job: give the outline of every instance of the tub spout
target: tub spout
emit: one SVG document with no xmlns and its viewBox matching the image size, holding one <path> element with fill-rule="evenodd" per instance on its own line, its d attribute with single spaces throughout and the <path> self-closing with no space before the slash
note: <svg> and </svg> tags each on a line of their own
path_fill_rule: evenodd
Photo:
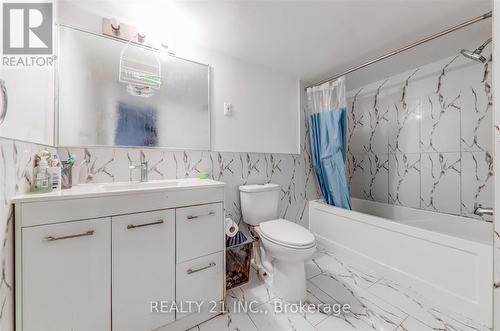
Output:
<svg viewBox="0 0 500 331">
<path fill-rule="evenodd" d="M 479 216 L 488 215 L 493 215 L 493 208 L 486 208 L 484 207 L 480 204 L 475 203 L 474 208 L 474 214 Z"/>
</svg>

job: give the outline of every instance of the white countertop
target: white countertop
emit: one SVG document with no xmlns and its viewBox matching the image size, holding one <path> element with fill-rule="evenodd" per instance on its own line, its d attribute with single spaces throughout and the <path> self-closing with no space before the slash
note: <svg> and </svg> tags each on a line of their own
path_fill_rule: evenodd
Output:
<svg viewBox="0 0 500 331">
<path fill-rule="evenodd" d="M 55 191 L 48 193 L 29 193 L 16 196 L 11 199 L 11 203 L 15 204 L 20 203 L 37 202 L 57 200 L 76 199 L 94 197 L 123 195 L 132 194 L 168 191 L 197 189 L 215 187 L 223 187 L 226 183 L 215 181 L 210 179 L 184 178 L 185 179 L 161 180 L 154 180 L 142 183 L 140 182 L 127 182 L 107 183 L 85 184 L 77 185 L 70 189 Z"/>
</svg>

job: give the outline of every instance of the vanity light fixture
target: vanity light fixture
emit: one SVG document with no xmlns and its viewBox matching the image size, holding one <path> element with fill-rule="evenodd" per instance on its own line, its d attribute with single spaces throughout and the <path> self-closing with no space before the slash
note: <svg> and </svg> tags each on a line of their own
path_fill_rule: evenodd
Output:
<svg viewBox="0 0 500 331">
<path fill-rule="evenodd" d="M 137 41 L 142 44 L 144 44 L 144 43 L 146 39 L 146 34 L 139 32 L 137 34 Z"/>
<path fill-rule="evenodd" d="M 116 37 L 120 35 L 120 28 L 121 28 L 120 24 L 115 17 L 110 20 L 111 31 L 112 30 Z"/>
<path fill-rule="evenodd" d="M 119 39 L 127 42 L 131 42 L 136 44 L 145 45 L 146 38 L 146 34 L 141 31 L 139 32 L 137 28 L 133 26 L 120 22 L 115 18 L 103 18 L 102 27 L 102 34 Z"/>
</svg>

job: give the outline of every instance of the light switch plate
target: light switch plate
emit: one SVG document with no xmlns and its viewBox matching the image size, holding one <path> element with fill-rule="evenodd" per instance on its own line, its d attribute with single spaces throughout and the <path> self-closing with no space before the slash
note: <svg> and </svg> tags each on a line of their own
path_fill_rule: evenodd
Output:
<svg viewBox="0 0 500 331">
<path fill-rule="evenodd" d="M 225 102 L 224 105 L 224 116 L 232 116 L 232 104 L 227 102 Z"/>
</svg>

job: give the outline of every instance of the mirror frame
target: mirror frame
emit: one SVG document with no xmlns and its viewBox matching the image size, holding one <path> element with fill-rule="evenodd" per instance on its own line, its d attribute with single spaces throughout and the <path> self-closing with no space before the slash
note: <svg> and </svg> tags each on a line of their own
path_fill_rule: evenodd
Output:
<svg viewBox="0 0 500 331">
<path fill-rule="evenodd" d="M 209 140 L 207 149 L 191 148 L 181 148 L 161 146 L 132 146 L 110 145 L 71 145 L 61 144 L 59 140 L 59 89 L 60 85 L 59 81 L 60 75 L 60 28 L 66 28 L 89 34 L 94 36 L 103 38 L 127 44 L 127 42 L 123 40 L 102 34 L 97 33 L 73 26 L 59 23 L 55 23 L 55 27 L 56 31 L 55 35 L 55 51 L 58 61 L 55 61 L 55 66 L 54 71 L 55 75 L 54 84 L 54 126 L 53 139 L 54 147 L 59 148 L 71 147 L 74 148 L 117 148 L 140 149 L 159 149 L 167 151 L 212 151 L 212 134 L 211 130 L 212 118 L 212 100 L 211 95 L 212 91 L 211 86 L 212 67 L 208 64 L 176 55 L 151 46 L 147 46 L 138 44 L 133 44 L 136 46 L 148 50 L 159 52 L 165 52 L 165 55 L 178 59 L 201 65 L 206 67 L 208 88 L 207 94 L 208 108 L 208 138 Z"/>
</svg>

